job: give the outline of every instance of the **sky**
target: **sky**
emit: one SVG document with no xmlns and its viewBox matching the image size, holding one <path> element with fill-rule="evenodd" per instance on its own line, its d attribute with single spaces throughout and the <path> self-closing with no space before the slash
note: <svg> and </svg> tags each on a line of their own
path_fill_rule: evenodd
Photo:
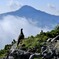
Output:
<svg viewBox="0 0 59 59">
<path fill-rule="evenodd" d="M 3 17 L 3 19 L 0 19 L 0 49 L 5 48 L 3 47 L 7 44 L 10 44 L 14 38 L 17 42 L 18 35 L 20 34 L 20 29 L 23 28 L 24 30 L 24 34 L 27 38 L 29 36 L 38 34 L 41 30 L 42 28 L 45 32 L 51 30 L 46 27 L 46 28 L 37 27 L 29 23 L 26 18 L 22 17 L 24 18 L 18 17 L 14 17 L 16 16 L 7 15 L 9 16 Z M 59 16 L 59 8 L 58 3 L 59 5 L 59 0 L 0 0 L 0 14 L 13 11 L 17 10 L 22 7 L 22 6 L 27 5 L 34 7 L 35 9 L 43 11 L 50 14 L 57 15 Z M 32 30 L 30 30 L 31 28 Z M 33 28 L 34 29 L 32 29 L 32 28 Z"/>
<path fill-rule="evenodd" d="M 38 10 L 40 10 L 54 15 L 59 15 L 59 0 L 0 0 L 0 13 L 6 12 L 13 11 L 23 6 L 24 5 L 28 5 L 33 7 L 37 9 Z"/>
</svg>

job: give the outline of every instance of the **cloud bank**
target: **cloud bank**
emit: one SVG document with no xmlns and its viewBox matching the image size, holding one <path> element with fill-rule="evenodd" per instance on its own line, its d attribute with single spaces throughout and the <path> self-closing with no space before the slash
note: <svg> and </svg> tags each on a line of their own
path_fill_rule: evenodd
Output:
<svg viewBox="0 0 59 59">
<path fill-rule="evenodd" d="M 26 18 L 16 17 L 9 15 L 7 16 L 2 19 L 0 19 L 0 50 L 2 47 L 3 49 L 5 45 L 11 43 L 14 38 L 17 42 L 18 35 L 20 34 L 20 29 L 23 28 L 25 37 L 28 37 L 29 36 L 38 34 L 41 30 L 42 29 L 45 31 L 49 30 L 47 27 L 45 28 L 38 27 L 33 25 L 28 22 Z"/>
</svg>

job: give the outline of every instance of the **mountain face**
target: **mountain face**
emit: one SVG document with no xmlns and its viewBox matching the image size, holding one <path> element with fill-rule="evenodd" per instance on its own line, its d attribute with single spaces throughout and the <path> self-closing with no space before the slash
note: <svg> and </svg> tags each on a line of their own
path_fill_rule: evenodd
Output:
<svg viewBox="0 0 59 59">
<path fill-rule="evenodd" d="M 32 24 L 36 22 L 36 24 L 35 25 L 39 27 L 47 27 L 52 28 L 57 24 L 59 23 L 59 16 L 51 15 L 47 13 L 43 12 L 39 10 L 37 10 L 34 8 L 30 6 L 24 5 L 26 6 L 21 7 L 20 9 L 15 11 L 2 14 L 0 14 L 0 19 L 1 19 L 6 16 L 11 15 L 15 16 L 16 17 L 23 17 L 27 18 L 30 23 Z"/>
</svg>

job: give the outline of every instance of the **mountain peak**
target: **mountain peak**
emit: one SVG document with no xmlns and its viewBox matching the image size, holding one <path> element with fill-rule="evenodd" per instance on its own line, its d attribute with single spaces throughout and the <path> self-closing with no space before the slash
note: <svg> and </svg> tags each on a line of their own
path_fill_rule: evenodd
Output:
<svg viewBox="0 0 59 59">
<path fill-rule="evenodd" d="M 26 5 L 24 6 L 22 6 L 18 11 L 22 10 L 23 11 L 36 11 L 36 9 L 30 6 Z"/>
</svg>

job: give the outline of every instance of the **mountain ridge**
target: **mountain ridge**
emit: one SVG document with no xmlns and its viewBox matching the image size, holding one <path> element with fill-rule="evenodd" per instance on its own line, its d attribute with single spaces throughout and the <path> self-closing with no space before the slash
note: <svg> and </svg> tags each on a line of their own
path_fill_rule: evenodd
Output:
<svg viewBox="0 0 59 59">
<path fill-rule="evenodd" d="M 54 28 L 51 26 L 58 24 L 59 22 L 59 16 L 52 15 L 39 10 L 37 10 L 34 8 L 30 6 L 26 5 L 20 8 L 20 9 L 15 11 L 9 12 L 2 14 L 0 14 L 0 19 L 8 15 L 16 16 L 20 17 L 24 17 L 27 18 L 30 23 L 31 23 L 32 20 L 34 22 L 37 21 L 37 26 L 41 27 L 45 27 L 46 26 L 52 28 Z"/>
<path fill-rule="evenodd" d="M 40 10 L 35 9 L 35 8 L 28 5 L 24 5 L 26 6 L 23 6 L 20 8 L 14 11 L 7 12 L 0 14 L 1 15 L 10 13 L 19 11 L 20 9 L 24 8 L 29 7 L 36 10 L 37 11 L 39 11 L 50 15 L 59 17 L 58 15 L 56 15 L 50 14 Z"/>
</svg>

